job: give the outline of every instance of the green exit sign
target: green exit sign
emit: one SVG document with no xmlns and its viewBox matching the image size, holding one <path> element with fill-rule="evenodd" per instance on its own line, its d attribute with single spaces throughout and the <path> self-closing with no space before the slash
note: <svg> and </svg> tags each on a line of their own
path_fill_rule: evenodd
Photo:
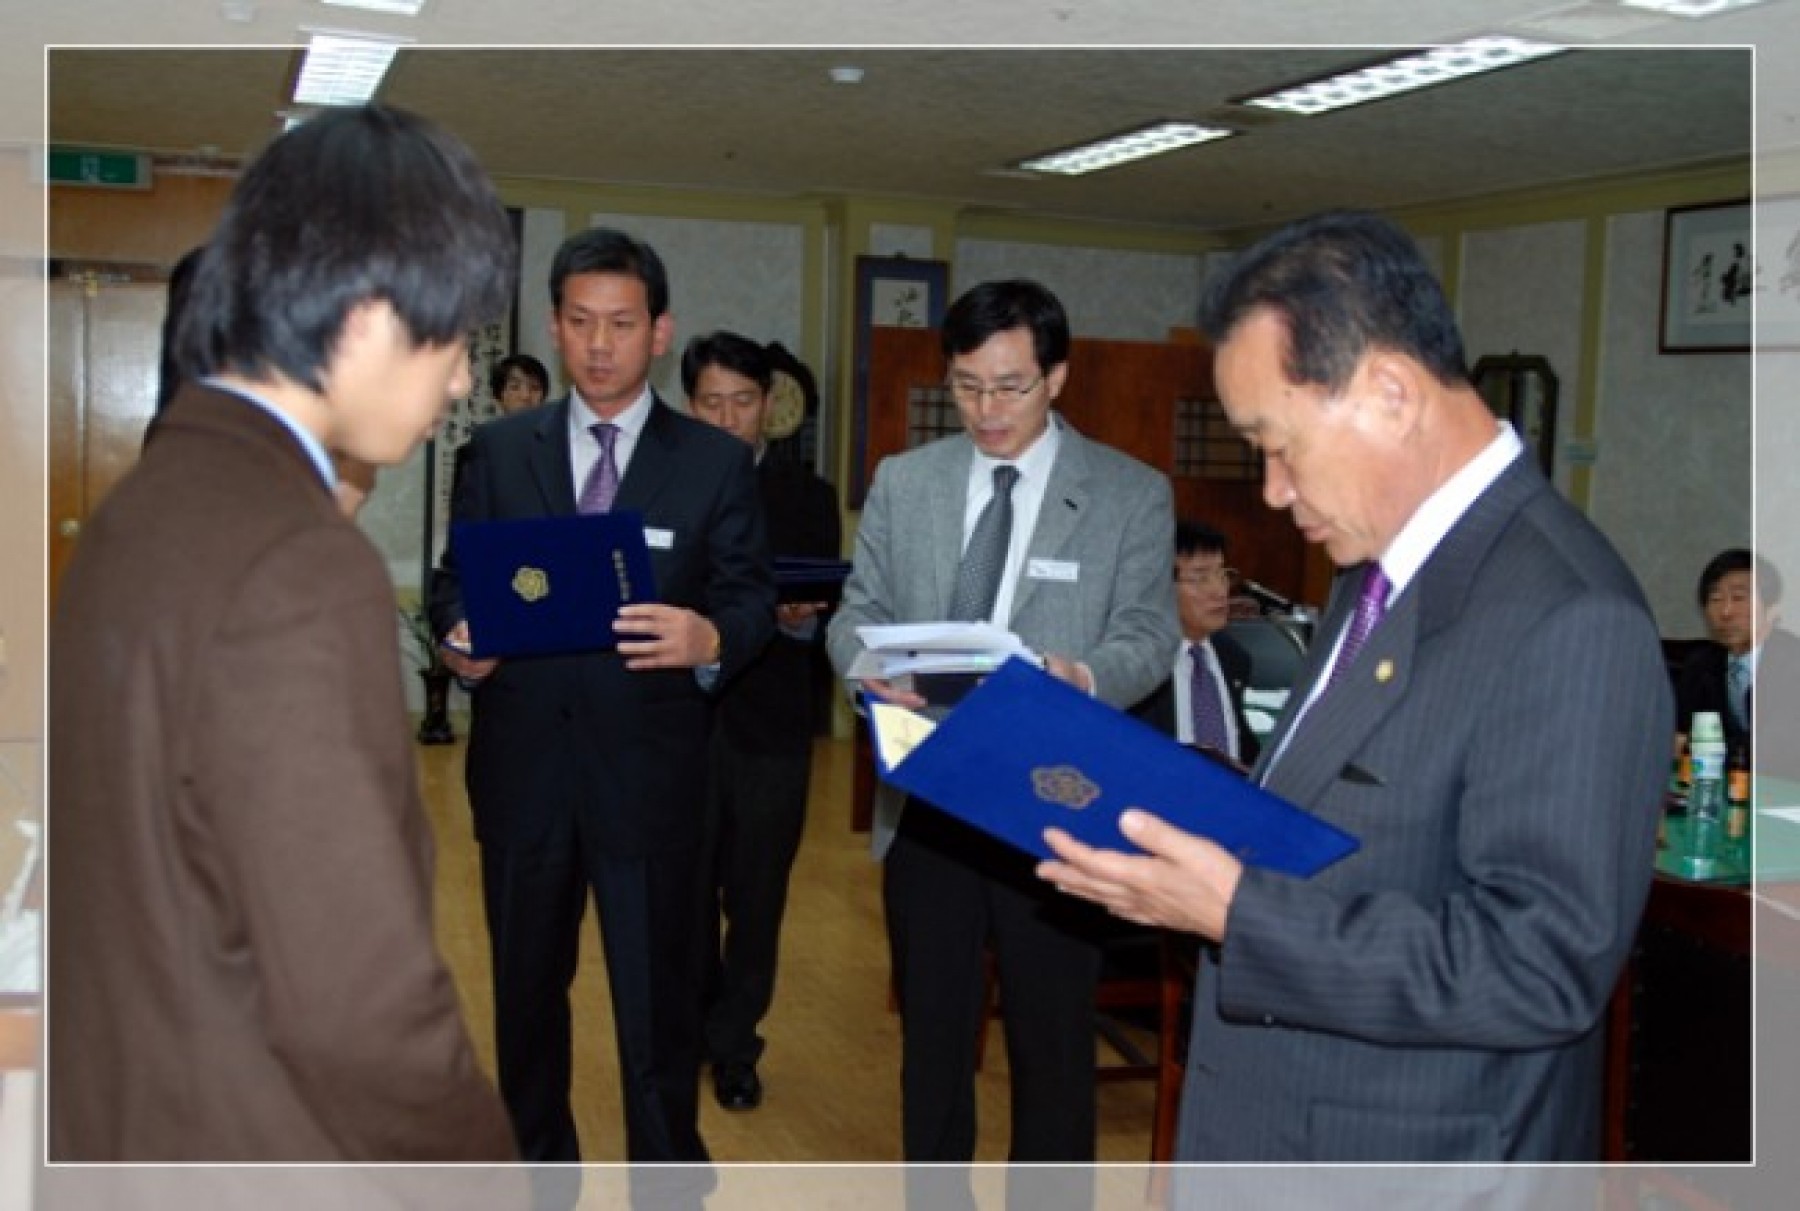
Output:
<svg viewBox="0 0 1800 1211">
<path fill-rule="evenodd" d="M 152 172 L 149 154 L 94 150 L 66 147 L 51 147 L 48 152 L 47 179 L 50 183 L 94 186 L 111 188 L 145 190 L 150 189 Z"/>
</svg>

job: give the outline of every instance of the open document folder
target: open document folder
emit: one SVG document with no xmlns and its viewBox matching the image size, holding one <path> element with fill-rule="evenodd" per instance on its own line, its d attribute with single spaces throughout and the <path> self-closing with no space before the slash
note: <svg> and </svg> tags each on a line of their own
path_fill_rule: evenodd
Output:
<svg viewBox="0 0 1800 1211">
<path fill-rule="evenodd" d="M 965 697 L 947 717 L 937 722 L 892 704 L 869 700 L 869 719 L 878 769 L 884 780 L 1032 854 L 1052 858 L 1041 834 L 1053 824 L 1091 846 L 1141 853 L 1117 828 L 1120 813 L 1137 806 L 1184 830 L 1213 840 L 1247 864 L 1306 878 L 1359 848 L 1356 838 L 1298 808 L 1139 721 L 1019 660 L 1008 661 Z"/>
<path fill-rule="evenodd" d="M 618 644 L 613 625 L 621 605 L 655 600 L 654 577 L 641 514 L 632 511 L 454 523 L 449 535 L 460 575 L 462 599 L 475 657 L 539 655 L 612 649 Z"/>
</svg>

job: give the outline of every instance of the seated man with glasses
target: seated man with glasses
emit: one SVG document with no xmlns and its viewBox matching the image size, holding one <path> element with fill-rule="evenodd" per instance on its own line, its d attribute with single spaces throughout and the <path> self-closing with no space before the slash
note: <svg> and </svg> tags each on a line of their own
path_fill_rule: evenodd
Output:
<svg viewBox="0 0 1800 1211">
<path fill-rule="evenodd" d="M 1236 570 L 1225 565 L 1226 541 L 1222 533 L 1200 522 L 1182 518 L 1176 525 L 1174 567 L 1177 609 L 1183 637 L 1170 678 L 1133 710 L 1138 716 L 1183 743 L 1222 755 L 1238 765 L 1249 766 L 1258 755 L 1260 745 L 1245 713 L 1245 693 L 1251 670 L 1251 656 L 1223 631 L 1230 617 L 1231 592 L 1240 578 Z"/>
</svg>

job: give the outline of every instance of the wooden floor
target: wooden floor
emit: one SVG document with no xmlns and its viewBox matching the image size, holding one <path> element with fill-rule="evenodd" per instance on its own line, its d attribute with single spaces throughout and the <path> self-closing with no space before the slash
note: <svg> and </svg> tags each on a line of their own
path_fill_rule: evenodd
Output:
<svg viewBox="0 0 1800 1211">
<path fill-rule="evenodd" d="M 820 740 L 816 747 L 812 797 L 806 834 L 793 876 L 775 1005 L 762 1030 L 769 1043 L 760 1067 L 766 1099 L 756 1112 L 728 1113 L 717 1108 L 707 1082 L 702 1098 L 702 1133 L 717 1162 L 896 1162 L 900 1150 L 898 1021 L 888 1006 L 888 966 L 879 895 L 879 868 L 868 857 L 868 836 L 850 831 L 851 746 L 848 740 Z M 464 745 L 419 748 L 426 803 L 438 837 L 438 935 L 459 987 L 481 1061 L 492 1072 L 492 1011 L 487 942 L 480 904 L 478 869 L 462 778 Z M 585 1158 L 596 1163 L 623 1160 L 622 1119 L 611 1021 L 597 932 L 589 920 L 574 997 L 576 1036 L 574 1107 Z M 1154 1086 L 1146 1079 L 1100 1085 L 1098 1154 L 1101 1161 L 1144 1162 L 1148 1157 Z M 1004 1041 L 997 1021 L 991 1031 L 979 1086 L 978 1162 L 1005 1160 L 1009 1102 Z M 1097 1054 L 1116 1063 L 1111 1047 L 1097 1042 Z M 1153 1053 L 1154 1039 L 1145 1033 L 1137 1038 Z"/>
</svg>

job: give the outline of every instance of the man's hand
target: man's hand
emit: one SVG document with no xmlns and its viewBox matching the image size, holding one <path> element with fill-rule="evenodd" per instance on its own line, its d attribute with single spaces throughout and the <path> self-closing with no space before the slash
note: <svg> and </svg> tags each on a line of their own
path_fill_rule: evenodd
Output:
<svg viewBox="0 0 1800 1211">
<path fill-rule="evenodd" d="M 1218 845 L 1183 831 L 1137 808 L 1122 813 L 1119 827 L 1128 838 L 1147 852 L 1141 856 L 1087 846 L 1057 828 L 1045 829 L 1045 840 L 1060 859 L 1040 863 L 1036 873 L 1063 892 L 1096 902 L 1115 915 L 1131 921 L 1195 933 L 1215 941 L 1223 941 L 1228 914 L 1242 873 L 1242 864 Z"/>
<path fill-rule="evenodd" d="M 815 617 L 828 608 L 827 604 L 818 602 L 778 604 L 776 611 L 778 625 L 790 630 Z"/>
<path fill-rule="evenodd" d="M 477 659 L 467 654 L 471 645 L 467 621 L 460 621 L 440 640 L 440 649 L 445 665 L 455 674 L 466 682 L 478 682 L 491 674 L 500 662 L 498 657 Z"/>
<path fill-rule="evenodd" d="M 870 678 L 860 681 L 861 689 L 870 696 L 889 703 L 912 710 L 923 710 L 928 704 L 924 697 L 916 693 L 896 687 L 890 680 Z"/>
<path fill-rule="evenodd" d="M 660 604 L 640 603 L 621 607 L 614 629 L 619 635 L 633 638 L 622 639 L 617 648 L 628 669 L 634 671 L 699 667 L 712 663 L 719 658 L 720 633 L 709 619 L 687 608 Z"/>
<path fill-rule="evenodd" d="M 1092 676 L 1085 665 L 1055 654 L 1045 654 L 1045 668 L 1051 675 L 1072 685 L 1090 695 L 1094 694 L 1094 685 Z"/>
</svg>

